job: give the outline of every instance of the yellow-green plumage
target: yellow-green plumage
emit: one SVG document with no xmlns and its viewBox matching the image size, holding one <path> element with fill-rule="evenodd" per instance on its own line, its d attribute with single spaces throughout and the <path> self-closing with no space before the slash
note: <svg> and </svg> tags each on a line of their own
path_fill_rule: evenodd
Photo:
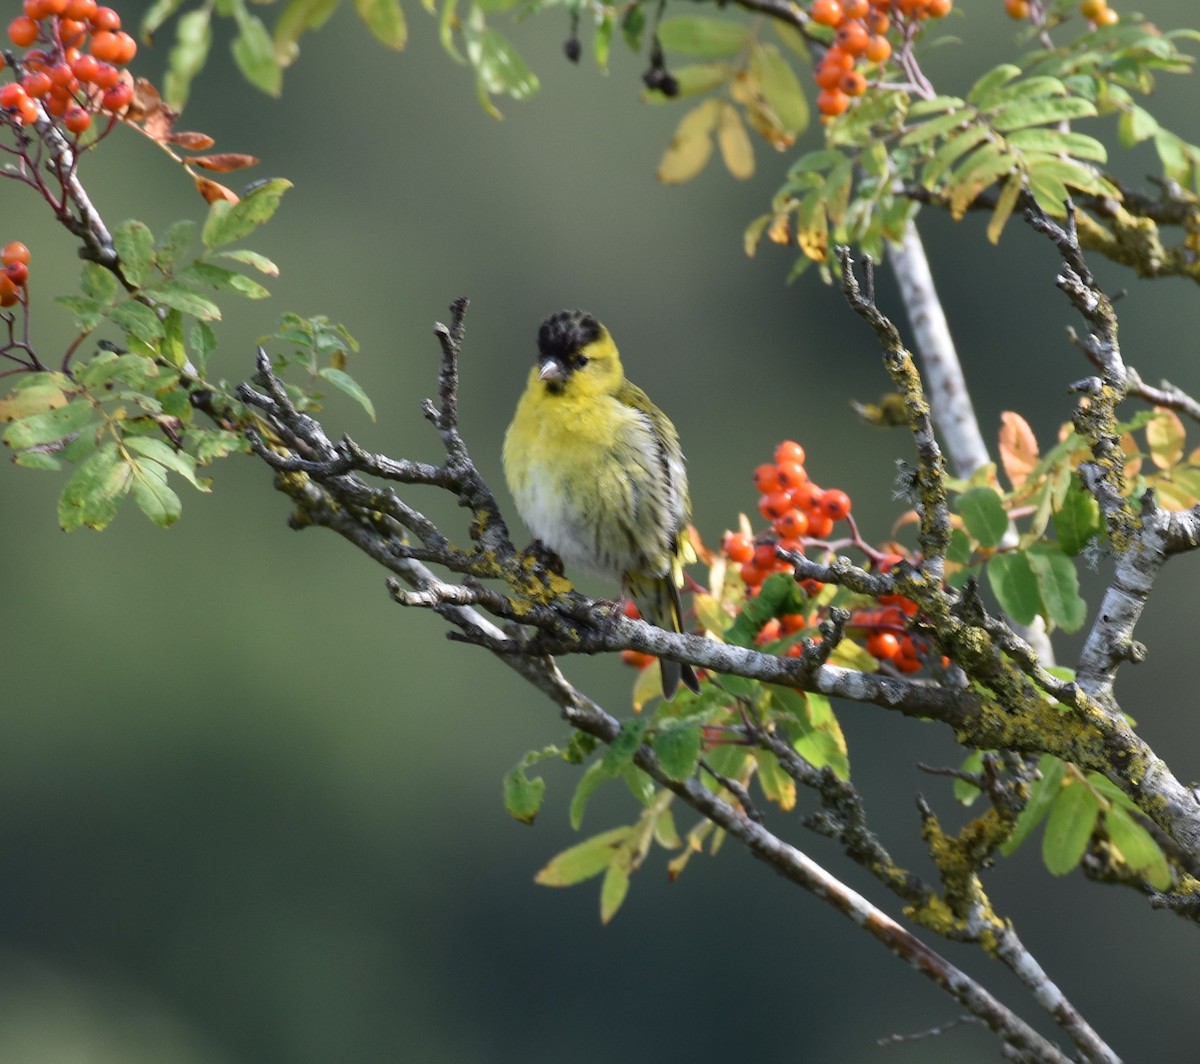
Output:
<svg viewBox="0 0 1200 1064">
<path fill-rule="evenodd" d="M 671 631 L 682 631 L 680 595 L 683 563 L 692 557 L 685 530 L 690 510 L 684 462 L 675 427 L 640 388 L 625 379 L 618 352 L 607 330 L 591 316 L 574 310 L 553 315 L 542 324 L 538 337 L 539 355 L 505 438 L 503 460 L 507 480 L 521 516 L 534 535 L 569 566 L 620 579 L 646 619 Z M 681 679 L 694 691 L 699 687 L 691 667 L 662 659 L 663 694 L 670 699 Z"/>
</svg>

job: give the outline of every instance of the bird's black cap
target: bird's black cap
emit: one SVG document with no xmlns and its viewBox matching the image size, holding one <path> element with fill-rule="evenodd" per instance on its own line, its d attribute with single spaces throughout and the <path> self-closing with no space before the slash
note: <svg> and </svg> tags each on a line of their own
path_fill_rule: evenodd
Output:
<svg viewBox="0 0 1200 1064">
<path fill-rule="evenodd" d="M 553 358 L 565 364 L 582 348 L 600 338 L 602 327 L 595 317 L 583 311 L 559 311 L 547 318 L 538 329 L 538 348 L 542 359 Z"/>
</svg>

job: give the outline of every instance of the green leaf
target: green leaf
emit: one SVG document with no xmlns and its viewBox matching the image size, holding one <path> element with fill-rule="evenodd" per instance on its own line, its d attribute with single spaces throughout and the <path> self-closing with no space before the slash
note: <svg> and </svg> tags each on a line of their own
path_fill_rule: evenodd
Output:
<svg viewBox="0 0 1200 1064">
<path fill-rule="evenodd" d="M 630 869 L 625 861 L 614 861 L 607 869 L 601 886 L 600 901 L 601 922 L 607 925 L 614 917 L 627 896 L 630 878 Z"/>
<path fill-rule="evenodd" d="M 1052 514 L 1055 533 L 1061 550 L 1070 557 L 1076 555 L 1103 531 L 1098 503 L 1086 489 L 1076 474 L 1072 474 L 1069 488 L 1060 508 Z"/>
<path fill-rule="evenodd" d="M 619 734 L 610 744 L 603 760 L 606 770 L 614 776 L 620 773 L 632 760 L 642 741 L 650 723 L 646 718 L 639 718 L 624 723 Z"/>
<path fill-rule="evenodd" d="M 615 777 L 602 758 L 590 764 L 579 780 L 569 806 L 569 822 L 572 829 L 578 830 L 581 826 L 587 803 L 593 793 L 602 782 Z"/>
<path fill-rule="evenodd" d="M 114 306 L 109 313 L 108 317 L 130 335 L 152 346 L 163 338 L 163 324 L 154 310 L 142 303 L 135 300 L 130 299 Z"/>
<path fill-rule="evenodd" d="M 274 277 L 279 276 L 279 268 L 272 260 L 263 255 L 249 249 L 235 249 L 219 252 L 220 256 L 252 267 L 267 276 Z"/>
<path fill-rule="evenodd" d="M 988 224 L 986 234 L 990 242 L 994 244 L 998 243 L 1004 227 L 1008 221 L 1024 187 L 1024 182 L 1020 174 L 1013 174 L 1004 183 L 1002 187 Z"/>
<path fill-rule="evenodd" d="M 211 491 L 209 482 L 199 480 L 195 472 L 196 462 L 192 455 L 175 449 L 159 438 L 151 436 L 127 436 L 124 441 L 126 449 L 155 462 L 182 477 L 198 490 L 205 492 Z"/>
<path fill-rule="evenodd" d="M 1171 870 L 1164 854 L 1154 839 L 1124 808 L 1115 805 L 1105 813 L 1105 829 L 1111 842 L 1131 869 L 1140 874 L 1154 887 L 1161 891 L 1169 889 L 1172 882 Z"/>
<path fill-rule="evenodd" d="M 477 6 L 473 6 L 471 12 L 462 28 L 468 59 L 475 69 L 481 102 L 496 118 L 500 113 L 487 101 L 487 94 L 507 94 L 517 100 L 528 99 L 541 88 L 538 79 L 504 36 L 487 26 L 482 13 Z"/>
<path fill-rule="evenodd" d="M 663 20 L 658 27 L 658 39 L 665 50 L 703 58 L 712 58 L 736 55 L 746 46 L 749 34 L 743 24 L 703 17 L 677 17 Z"/>
<path fill-rule="evenodd" d="M 270 34 L 262 20 L 239 7 L 238 22 L 240 31 L 231 44 L 232 55 L 243 75 L 252 85 L 271 96 L 278 96 L 282 91 L 283 72 L 275 52 L 275 46 Z"/>
<path fill-rule="evenodd" d="M 60 526 L 67 532 L 86 526 L 100 531 L 107 526 L 115 516 L 122 498 L 129 490 L 132 480 L 132 469 L 122 458 L 116 444 L 109 442 L 99 447 L 83 460 L 66 483 L 59 499 L 58 514 Z"/>
<path fill-rule="evenodd" d="M 762 95 L 765 101 L 778 119 L 783 130 L 794 136 L 804 131 L 809 126 L 810 114 L 806 95 L 793 68 L 778 48 L 770 44 L 756 46 L 755 57 L 758 62 Z"/>
<path fill-rule="evenodd" d="M 541 885 L 557 887 L 571 886 L 598 875 L 610 866 L 617 854 L 621 851 L 636 829 L 630 826 L 621 826 L 592 837 L 560 853 L 550 860 L 535 876 L 535 882 Z"/>
<path fill-rule="evenodd" d="M 907 113 L 913 117 L 921 117 L 928 114 L 938 114 L 950 110 L 960 110 L 964 108 L 965 101 L 956 97 L 942 95 L 927 99 L 921 99 L 912 103 Z"/>
<path fill-rule="evenodd" d="M 955 778 L 952 789 L 955 800 L 964 806 L 968 807 L 976 801 L 982 792 L 978 786 L 960 778 Z M 983 751 L 975 750 L 970 752 L 960 766 L 960 771 L 967 773 L 979 773 L 983 766 Z"/>
<path fill-rule="evenodd" d="M 12 423 L 3 435 L 3 442 L 17 451 L 56 442 L 80 431 L 94 419 L 95 411 L 92 402 L 81 397 L 64 406 L 20 418 Z"/>
<path fill-rule="evenodd" d="M 112 271 L 97 264 L 89 261 L 84 263 L 81 274 L 81 290 L 86 296 L 100 304 L 110 304 L 117 298 L 118 290 L 118 280 Z"/>
<path fill-rule="evenodd" d="M 971 114 L 958 109 L 935 117 L 909 130 L 901 139 L 899 143 L 904 147 L 922 144 L 960 129 L 966 129 L 971 120 Z"/>
<path fill-rule="evenodd" d="M 992 124 L 995 129 L 1005 133 L 1014 130 L 1096 116 L 1096 108 L 1091 102 L 1079 97 L 1046 98 L 1023 102 L 1006 107 L 992 116 Z"/>
<path fill-rule="evenodd" d="M 155 261 L 161 271 L 168 274 L 172 271 L 179 256 L 189 248 L 194 241 L 197 229 L 197 223 L 190 219 L 184 219 L 173 224 L 158 242 L 155 249 Z"/>
<path fill-rule="evenodd" d="M 593 42 L 593 56 L 597 66 L 600 70 L 607 71 L 608 67 L 612 39 L 615 28 L 615 20 L 611 12 L 606 12 L 595 27 Z"/>
<path fill-rule="evenodd" d="M 273 36 L 276 54 L 286 66 L 298 52 L 297 43 L 304 32 L 321 28 L 338 6 L 341 0 L 289 0 L 276 21 Z"/>
<path fill-rule="evenodd" d="M 962 493 L 955 502 L 955 509 L 962 518 L 969 534 L 984 548 L 993 548 L 998 546 L 1008 529 L 1009 518 L 1000 495 L 991 487 L 977 487 Z"/>
<path fill-rule="evenodd" d="M 131 488 L 135 502 L 152 523 L 161 527 L 168 527 L 177 521 L 181 513 L 181 503 L 177 495 L 167 484 L 165 471 L 162 467 L 149 463 L 129 464 L 132 475 Z"/>
<path fill-rule="evenodd" d="M 48 372 L 40 372 L 27 375 L 20 380 L 9 395 L 0 399 L 0 421 L 9 422 L 46 412 L 66 405 L 68 401 L 66 389 L 70 388 L 71 382 L 59 374 Z"/>
<path fill-rule="evenodd" d="M 524 761 L 513 768 L 503 779 L 503 793 L 506 810 L 515 819 L 526 824 L 532 824 L 543 803 L 546 787 L 545 780 L 541 777 L 530 778 L 526 775 Z"/>
<path fill-rule="evenodd" d="M 1068 779 L 1057 795 L 1050 811 L 1043 840 L 1043 859 L 1048 870 L 1055 876 L 1066 875 L 1078 865 L 1086 850 L 1100 811 L 1098 799 L 1090 787 L 1077 778 Z"/>
<path fill-rule="evenodd" d="M 398 0 L 354 0 L 358 14 L 374 36 L 386 46 L 398 51 L 403 50 L 407 42 L 408 32 L 405 16 Z"/>
<path fill-rule="evenodd" d="M 287 179 L 275 178 L 254 185 L 236 205 L 223 200 L 211 204 L 202 234 L 203 243 L 209 248 L 216 248 L 242 239 L 269 220 L 278 208 L 282 195 L 293 186 Z"/>
<path fill-rule="evenodd" d="M 341 370 L 329 366 L 320 370 L 318 376 L 326 380 L 360 404 L 372 420 L 376 419 L 375 409 L 369 397 L 357 382 L 348 374 Z"/>
<path fill-rule="evenodd" d="M 1118 135 L 1122 146 L 1127 148 L 1148 139 L 1156 134 L 1160 128 L 1157 120 L 1150 112 L 1132 102 L 1127 108 L 1122 111 L 1118 123 Z"/>
<path fill-rule="evenodd" d="M 152 359 L 142 355 L 134 354 L 119 355 L 111 351 L 102 351 L 76 371 L 76 379 L 81 386 L 94 390 L 115 379 L 124 383 L 137 390 L 146 390 L 159 375 L 159 369 Z"/>
<path fill-rule="evenodd" d="M 163 24 L 182 6 L 183 0 L 156 0 L 143 15 L 140 28 L 141 35 L 145 38 L 150 39 L 157 29 Z"/>
<path fill-rule="evenodd" d="M 201 286 L 214 288 L 219 291 L 229 291 L 250 299 L 259 299 L 268 297 L 270 293 L 266 288 L 244 274 L 205 262 L 196 262 L 176 275 L 175 281 L 195 287 Z"/>
<path fill-rule="evenodd" d="M 1078 590 L 1078 575 L 1073 561 L 1057 547 L 1049 544 L 1037 544 L 1030 548 L 1027 554 L 1045 610 L 1046 619 L 1066 631 L 1071 632 L 1079 629 L 1086 619 L 1087 607 Z"/>
<path fill-rule="evenodd" d="M 653 739 L 653 746 L 663 770 L 669 778 L 675 781 L 682 781 L 688 779 L 695 773 L 700 753 L 702 736 L 701 728 L 695 724 L 681 724 L 674 727 L 664 729 Z"/>
<path fill-rule="evenodd" d="M 1039 128 L 1018 129 L 1007 137 L 1009 146 L 1024 151 L 1036 151 L 1067 154 L 1077 159 L 1106 163 L 1107 159 L 1107 150 L 1101 142 L 1087 135 L 1055 129 Z"/>
<path fill-rule="evenodd" d="M 1062 788 L 1062 777 L 1066 768 L 1059 759 L 1044 752 L 1037 763 L 1042 779 L 1036 781 L 1030 789 L 1030 798 L 1016 820 L 1013 832 L 1001 846 L 999 851 L 1005 856 L 1010 856 L 1046 816 Z"/>
<path fill-rule="evenodd" d="M 981 78 L 977 80 L 968 93 L 967 100 L 981 109 L 986 108 L 999 97 L 1001 88 L 1022 73 L 1020 68 L 1010 64 L 1002 64 L 985 73 Z"/>
<path fill-rule="evenodd" d="M 756 777 L 765 797 L 770 801 L 777 803 L 783 811 L 788 812 L 796 807 L 796 785 L 794 780 L 785 773 L 774 754 L 768 750 L 759 749 L 753 753 L 757 764 Z"/>
<path fill-rule="evenodd" d="M 176 27 L 176 39 L 168 57 L 168 66 L 164 81 L 164 97 L 167 103 L 176 110 L 181 110 L 186 102 L 192 81 L 205 65 L 212 41 L 211 18 L 211 7 L 204 5 L 181 16 Z"/>
<path fill-rule="evenodd" d="M 989 584 L 1002 609 L 1018 624 L 1029 625 L 1042 610 L 1037 580 L 1026 552 L 997 554 L 988 560 L 986 567 Z"/>
<path fill-rule="evenodd" d="M 941 180 L 947 171 L 965 154 L 971 151 L 992 135 L 986 126 L 976 123 L 946 139 L 922 170 L 921 183 L 926 189 L 933 189 Z"/>
<path fill-rule="evenodd" d="M 154 259 L 154 238 L 149 228 L 138 220 L 130 220 L 117 227 L 113 234 L 113 241 L 120 260 L 120 267 L 123 275 L 134 287 L 143 287 L 150 276 Z"/>
<path fill-rule="evenodd" d="M 197 293 L 177 280 L 165 280 L 145 290 L 145 294 L 156 302 L 175 309 L 204 321 L 221 320 L 221 312 L 219 306 L 211 300 Z"/>
</svg>

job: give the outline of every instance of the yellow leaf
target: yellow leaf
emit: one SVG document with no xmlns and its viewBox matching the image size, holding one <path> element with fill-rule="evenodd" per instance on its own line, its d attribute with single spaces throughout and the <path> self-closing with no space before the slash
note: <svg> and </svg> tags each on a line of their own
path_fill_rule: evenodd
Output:
<svg viewBox="0 0 1200 1064">
<path fill-rule="evenodd" d="M 1037 441 L 1031 428 L 1022 416 L 1014 412 L 1006 411 L 1001 414 L 1001 428 L 999 436 L 1000 456 L 1006 474 L 1013 488 L 1017 489 L 1021 487 L 1037 463 L 1039 454 Z"/>
<path fill-rule="evenodd" d="M 758 45 L 752 58 L 759 70 L 762 97 L 776 117 L 782 130 L 793 137 L 803 131 L 809 125 L 809 110 L 805 93 L 791 65 L 774 44 Z"/>
<path fill-rule="evenodd" d="M 1183 455 L 1186 431 L 1180 418 L 1172 410 L 1161 408 L 1156 411 L 1154 418 L 1146 425 L 1145 432 L 1152 462 L 1160 469 L 1168 469 L 1179 463 Z"/>
<path fill-rule="evenodd" d="M 828 251 L 828 224 L 824 202 L 820 190 L 813 190 L 801 201 L 796 219 L 796 242 L 806 256 L 815 261 L 824 262 Z"/>
<path fill-rule="evenodd" d="M 1024 185 L 1021 175 L 1017 173 L 1009 177 L 1002 187 L 987 227 L 987 237 L 991 243 L 998 244 L 1003 229 L 1010 217 Z"/>
<path fill-rule="evenodd" d="M 731 175 L 740 180 L 748 179 L 754 174 L 755 164 L 752 146 L 744 124 L 736 109 L 730 104 L 725 104 L 721 110 L 717 136 L 723 160 Z"/>
<path fill-rule="evenodd" d="M 668 184 L 680 184 L 691 180 L 703 170 L 712 152 L 712 134 L 720 118 L 722 106 L 721 100 L 708 99 L 683 116 L 660 162 L 657 172 L 658 180 Z"/>
</svg>

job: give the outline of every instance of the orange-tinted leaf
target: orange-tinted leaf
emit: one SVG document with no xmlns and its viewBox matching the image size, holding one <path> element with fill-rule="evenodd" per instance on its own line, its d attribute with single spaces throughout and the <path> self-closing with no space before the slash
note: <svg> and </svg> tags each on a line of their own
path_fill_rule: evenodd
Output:
<svg viewBox="0 0 1200 1064">
<path fill-rule="evenodd" d="M 256 157 L 241 153 L 218 153 L 213 155 L 199 156 L 188 159 L 189 163 L 193 164 L 205 169 L 217 172 L 229 172 L 258 164 L 260 160 Z"/>
<path fill-rule="evenodd" d="M 194 179 L 197 189 L 207 202 L 211 204 L 220 200 L 225 200 L 232 204 L 239 203 L 239 197 L 230 189 L 220 183 L 199 175 L 194 175 Z"/>
<path fill-rule="evenodd" d="M 999 438 L 1001 460 L 1006 474 L 1014 489 L 1020 488 L 1038 463 L 1038 445 L 1032 429 L 1022 416 L 1012 411 L 1004 411 L 1001 416 L 1002 423 Z"/>
<path fill-rule="evenodd" d="M 1130 456 L 1125 465 L 1124 470 L 1125 476 L 1131 479 L 1136 477 L 1142 468 L 1141 450 L 1137 442 L 1131 433 L 1125 433 L 1121 438 L 1121 446 L 1125 453 Z"/>
<path fill-rule="evenodd" d="M 186 149 L 196 151 L 202 151 L 212 147 L 215 142 L 211 136 L 199 132 L 189 131 L 171 133 L 170 141 Z"/>
<path fill-rule="evenodd" d="M 126 115 L 128 120 L 138 123 L 149 138 L 161 143 L 170 141 L 178 112 L 164 103 L 157 89 L 146 78 L 138 78 L 134 83 L 134 95 Z"/>
</svg>

